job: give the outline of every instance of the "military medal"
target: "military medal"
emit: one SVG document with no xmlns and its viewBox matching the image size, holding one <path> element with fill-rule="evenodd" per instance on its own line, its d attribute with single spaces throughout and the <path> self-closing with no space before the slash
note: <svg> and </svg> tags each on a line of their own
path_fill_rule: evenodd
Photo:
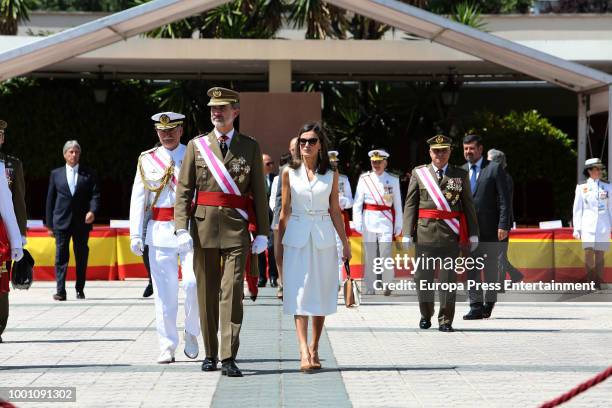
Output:
<svg viewBox="0 0 612 408">
<path fill-rule="evenodd" d="M 393 187 L 388 185 L 388 181 L 387 180 L 387 185 L 384 186 L 384 192 L 383 199 L 384 203 L 388 206 L 391 206 L 393 203 Z"/>
</svg>

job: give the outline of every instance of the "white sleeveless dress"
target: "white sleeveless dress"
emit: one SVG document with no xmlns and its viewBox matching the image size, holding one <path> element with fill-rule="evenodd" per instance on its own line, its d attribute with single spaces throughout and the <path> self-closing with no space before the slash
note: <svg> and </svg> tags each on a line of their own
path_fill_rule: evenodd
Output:
<svg viewBox="0 0 612 408">
<path fill-rule="evenodd" d="M 329 212 L 329 202 L 333 181 L 333 172 L 329 171 L 324 175 L 317 174 L 313 180 L 309 182 L 304 165 L 297 169 L 288 169 L 291 192 L 291 214 L 282 241 L 284 249 L 283 256 L 283 310 L 285 314 L 296 315 L 325 316 L 336 312 L 338 287 L 338 256 L 336 248 L 335 231 Z"/>
</svg>

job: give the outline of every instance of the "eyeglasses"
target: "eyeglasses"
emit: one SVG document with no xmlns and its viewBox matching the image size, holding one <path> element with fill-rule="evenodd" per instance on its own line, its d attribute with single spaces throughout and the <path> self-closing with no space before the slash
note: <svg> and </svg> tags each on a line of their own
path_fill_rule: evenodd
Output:
<svg viewBox="0 0 612 408">
<path fill-rule="evenodd" d="M 304 146 L 307 144 L 313 146 L 317 144 L 319 139 L 317 138 L 310 138 L 308 139 L 300 138 L 299 141 L 300 146 Z"/>
</svg>

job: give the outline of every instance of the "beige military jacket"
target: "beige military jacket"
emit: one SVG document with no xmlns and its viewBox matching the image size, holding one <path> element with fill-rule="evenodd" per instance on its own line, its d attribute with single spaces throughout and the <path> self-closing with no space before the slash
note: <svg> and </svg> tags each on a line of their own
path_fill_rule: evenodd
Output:
<svg viewBox="0 0 612 408">
<path fill-rule="evenodd" d="M 235 209 L 223 207 L 197 205 L 192 215 L 191 209 L 192 201 L 198 191 L 217 192 L 223 191 L 217 183 L 195 144 L 193 139 L 188 143 L 178 179 L 175 207 L 175 220 L 176 230 L 187 229 L 190 217 L 194 217 L 191 224 L 194 246 L 205 248 L 229 248 L 250 245 L 250 238 L 247 221 Z M 214 131 L 198 137 L 209 138 L 211 150 L 223 163 L 243 196 L 253 196 L 257 227 L 255 235 L 268 235 L 269 225 L 266 189 L 263 170 L 263 162 L 260 147 L 255 139 L 237 132 L 233 136 L 225 159 L 223 159 Z"/>
<path fill-rule="evenodd" d="M 448 242 L 456 242 L 459 237 L 443 220 L 423 218 L 419 219 L 418 214 L 419 209 L 436 209 L 436 204 L 418 176 L 415 170 L 426 165 L 421 165 L 412 170 L 405 203 L 403 230 L 405 236 L 411 236 L 416 237 L 417 242 L 425 243 Z M 442 192 L 446 197 L 452 211 L 460 211 L 464 212 L 467 220 L 469 236 L 478 236 L 478 225 L 476 213 L 468 178 L 468 171 L 449 164 L 439 185 Z M 427 168 L 433 176 L 437 180 L 432 164 L 428 164 Z"/>
</svg>

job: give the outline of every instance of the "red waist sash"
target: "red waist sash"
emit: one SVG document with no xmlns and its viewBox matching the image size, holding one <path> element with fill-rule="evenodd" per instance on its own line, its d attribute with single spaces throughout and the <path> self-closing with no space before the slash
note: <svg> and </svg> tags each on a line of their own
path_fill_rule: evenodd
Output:
<svg viewBox="0 0 612 408">
<path fill-rule="evenodd" d="M 152 220 L 159 221 L 173 221 L 174 219 L 174 208 L 172 207 L 153 207 L 152 210 Z"/>
<path fill-rule="evenodd" d="M 466 216 L 464 212 L 458 211 L 447 211 L 435 209 L 419 209 L 419 218 L 439 219 L 440 220 L 448 219 L 459 218 L 459 242 L 462 244 L 467 244 L 469 241 L 469 235 Z"/>
<path fill-rule="evenodd" d="M 244 210 L 248 214 L 249 231 L 255 231 L 256 223 L 256 218 L 255 216 L 253 199 L 251 197 L 247 196 L 228 194 L 221 192 L 211 192 L 199 191 L 197 194 L 196 205 L 211 206 L 217 206 L 229 208 L 238 208 Z"/>
<path fill-rule="evenodd" d="M 0 262 L 4 262 L 11 259 L 11 252 L 10 241 L 2 218 L 0 218 Z"/>
</svg>

